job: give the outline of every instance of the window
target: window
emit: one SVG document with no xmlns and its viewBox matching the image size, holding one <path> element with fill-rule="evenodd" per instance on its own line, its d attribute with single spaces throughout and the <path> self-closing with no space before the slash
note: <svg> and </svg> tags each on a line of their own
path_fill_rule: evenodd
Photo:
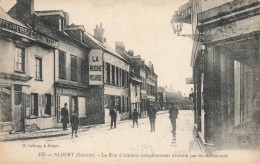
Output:
<svg viewBox="0 0 260 164">
<path fill-rule="evenodd" d="M 24 70 L 25 68 L 25 50 L 24 48 L 16 47 L 15 52 L 15 71 L 22 72 L 26 71 Z"/>
<path fill-rule="evenodd" d="M 129 113 L 127 112 L 129 112 L 128 107 L 128 97 L 124 97 L 125 99 L 125 112 Z"/>
<path fill-rule="evenodd" d="M 52 101 L 51 103 L 52 99 L 50 94 L 45 94 L 45 114 L 50 115 L 51 115 L 51 107 Z"/>
<path fill-rule="evenodd" d="M 0 117 L 0 121 L 3 122 L 11 122 L 12 120 L 12 103 L 11 99 L 12 101 L 11 94 L 11 88 L 9 87 L 1 86 L 0 89 L 0 114 L 1 112 Z M 16 100 L 16 96 L 15 94 L 15 98 Z M 16 102 L 15 103 L 16 105 Z"/>
<path fill-rule="evenodd" d="M 126 71 L 122 70 L 122 86 L 125 87 L 125 72 Z"/>
<path fill-rule="evenodd" d="M 106 73 L 107 71 L 106 78 L 107 78 L 106 81 L 107 84 L 110 84 L 110 64 L 106 63 Z"/>
<path fill-rule="evenodd" d="M 42 59 L 38 57 L 36 57 L 36 79 L 40 79 L 41 81 L 42 77 Z"/>
<path fill-rule="evenodd" d="M 59 51 L 59 78 L 62 79 L 66 79 L 66 53 L 62 51 Z"/>
<path fill-rule="evenodd" d="M 125 113 L 125 98 L 126 97 L 122 96 L 122 108 L 121 112 L 124 113 Z"/>
<path fill-rule="evenodd" d="M 112 76 L 112 84 L 115 85 L 115 66 L 112 65 L 112 70 L 111 68 Z"/>
<path fill-rule="evenodd" d="M 31 115 L 38 116 L 38 94 L 33 93 L 32 95 L 31 93 Z"/>
<path fill-rule="evenodd" d="M 125 87 L 127 88 L 129 84 L 129 72 L 126 71 L 126 83 L 125 81 L 126 86 Z"/>
<path fill-rule="evenodd" d="M 119 78 L 118 67 L 116 67 L 116 85 L 119 86 L 119 81 L 118 80 Z"/>
<path fill-rule="evenodd" d="M 73 81 L 77 81 L 77 57 L 72 55 L 71 56 L 71 80 Z"/>
<path fill-rule="evenodd" d="M 121 69 L 119 67 L 118 72 L 119 72 L 118 75 L 119 73 L 118 80 L 118 86 L 122 87 L 120 86 L 122 86 L 121 82 L 122 84 L 121 75 Z"/>
<path fill-rule="evenodd" d="M 135 85 L 135 96 L 139 95 L 138 94 L 137 89 L 137 85 Z"/>
<path fill-rule="evenodd" d="M 236 126 L 244 122 L 246 122 L 251 121 L 253 112 L 252 113 L 253 106 L 252 108 L 253 102 L 253 75 L 253 70 L 248 66 L 238 61 L 234 60 L 234 125 Z"/>
<path fill-rule="evenodd" d="M 22 101 L 22 86 L 20 85 L 14 85 L 14 104 L 18 106 L 19 105 L 21 105 Z"/>
<path fill-rule="evenodd" d="M 85 97 L 78 97 L 78 108 L 79 114 L 78 112 L 80 119 L 82 117 L 86 117 L 86 109 L 85 104 L 86 106 L 86 101 Z"/>
<path fill-rule="evenodd" d="M 84 83 L 86 82 L 85 69 L 85 62 L 86 64 L 85 60 L 81 60 L 81 67 L 80 71 L 81 69 L 80 73 L 81 77 L 81 82 Z"/>
</svg>

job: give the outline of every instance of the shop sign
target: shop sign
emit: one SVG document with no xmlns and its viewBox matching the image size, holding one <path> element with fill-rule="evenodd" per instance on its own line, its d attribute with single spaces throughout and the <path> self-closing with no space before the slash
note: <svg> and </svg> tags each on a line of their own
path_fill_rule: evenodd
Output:
<svg viewBox="0 0 260 164">
<path fill-rule="evenodd" d="M 85 95 L 84 92 L 85 91 L 73 89 L 63 88 L 57 88 L 57 93 L 61 94 L 76 95 Z"/>
<path fill-rule="evenodd" d="M 91 50 L 89 54 L 89 85 L 103 85 L 103 58 L 102 60 L 103 51 L 101 50 Z"/>
<path fill-rule="evenodd" d="M 111 64 L 124 70 L 129 72 L 129 64 L 128 64 L 122 60 L 119 59 L 114 56 L 107 53 L 104 53 L 104 61 L 107 63 Z"/>
<path fill-rule="evenodd" d="M 38 32 L 32 30 L 28 28 L 24 27 L 21 26 L 8 21 L 0 18 L 0 28 L 7 29 L 18 33 L 26 36 L 37 41 L 47 44 L 51 46 L 56 46 L 56 44 L 57 42 L 52 39 L 51 38 L 44 35 Z"/>
<path fill-rule="evenodd" d="M 186 84 L 194 84 L 194 79 L 192 78 L 186 78 Z"/>
</svg>

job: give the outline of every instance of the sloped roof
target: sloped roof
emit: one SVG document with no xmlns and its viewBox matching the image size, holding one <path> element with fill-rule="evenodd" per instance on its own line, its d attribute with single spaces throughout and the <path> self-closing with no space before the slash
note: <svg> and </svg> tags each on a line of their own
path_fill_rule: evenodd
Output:
<svg viewBox="0 0 260 164">
<path fill-rule="evenodd" d="M 81 29 L 79 30 L 85 31 L 84 25 L 68 25 L 70 26 L 66 26 L 65 29 L 66 30 L 76 30 Z"/>
<path fill-rule="evenodd" d="M 63 10 L 45 10 L 43 11 L 35 11 L 35 13 L 36 13 L 40 16 L 57 15 L 61 15 L 60 16 L 64 17 L 64 13 Z"/>
<path fill-rule="evenodd" d="M 26 25 L 18 21 L 10 16 L 0 7 L 0 18 L 6 20 L 10 22 L 18 25 L 24 27 L 28 28 Z"/>
<path fill-rule="evenodd" d="M 125 60 L 126 61 L 123 57 L 119 54 L 106 43 L 102 43 L 95 38 L 94 36 L 87 32 L 85 33 L 87 37 L 97 45 L 99 46 L 104 50 L 109 52 L 113 54 L 121 59 Z"/>
</svg>

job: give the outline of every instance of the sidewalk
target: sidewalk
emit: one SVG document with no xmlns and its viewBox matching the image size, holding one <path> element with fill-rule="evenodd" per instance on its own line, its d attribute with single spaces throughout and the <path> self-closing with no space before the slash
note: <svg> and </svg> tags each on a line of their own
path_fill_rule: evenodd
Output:
<svg viewBox="0 0 260 164">
<path fill-rule="evenodd" d="M 69 130 L 64 131 L 60 128 L 54 128 L 50 129 L 46 129 L 32 132 L 28 132 L 22 133 L 24 132 L 19 132 L 14 134 L 0 133 L 0 142 L 6 141 L 25 140 L 41 138 L 53 137 L 64 136 L 69 134 L 72 132 Z M 94 125 L 80 126 L 78 131 L 81 132 L 86 131 L 93 128 L 100 128 L 110 126 L 110 123 L 105 123 L 107 124 L 98 124 Z M 160 111 L 156 114 L 160 115 L 161 114 L 168 113 L 168 111 Z M 119 121 L 118 124 L 129 121 L 133 121 L 130 119 L 127 120 Z M 144 118 L 146 118 L 145 116 Z M 141 119 L 143 119 L 142 117 Z"/>
</svg>

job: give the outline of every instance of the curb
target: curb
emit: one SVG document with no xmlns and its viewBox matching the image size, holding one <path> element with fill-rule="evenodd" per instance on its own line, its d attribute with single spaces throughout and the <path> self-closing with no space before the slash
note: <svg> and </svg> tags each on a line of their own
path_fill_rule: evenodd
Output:
<svg viewBox="0 0 260 164">
<path fill-rule="evenodd" d="M 70 133 L 63 133 L 61 134 L 52 134 L 40 136 L 33 136 L 23 137 L 19 138 L 19 137 L 10 138 L 0 139 L 0 142 L 9 141 L 25 140 L 33 139 L 44 138 L 55 137 L 68 135 Z"/>
</svg>

